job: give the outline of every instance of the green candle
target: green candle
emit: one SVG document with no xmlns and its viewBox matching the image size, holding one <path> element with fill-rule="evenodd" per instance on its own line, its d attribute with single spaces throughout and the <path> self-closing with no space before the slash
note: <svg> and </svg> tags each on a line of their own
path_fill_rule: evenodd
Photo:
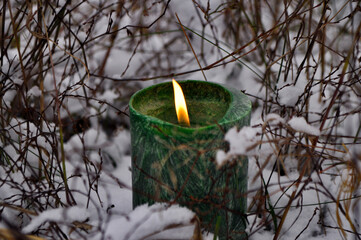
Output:
<svg viewBox="0 0 361 240">
<path fill-rule="evenodd" d="M 141 90 L 132 96 L 129 104 L 131 127 L 133 201 L 133 207 L 146 203 L 162 202 L 175 203 L 188 207 L 196 213 L 205 229 L 216 234 L 222 239 L 232 238 L 237 239 L 245 238 L 244 230 L 246 226 L 245 212 L 246 208 L 247 174 L 248 162 L 247 158 L 241 157 L 220 167 L 216 166 L 215 157 L 217 150 L 228 148 L 224 138 L 226 131 L 235 126 L 239 128 L 250 123 L 251 101 L 240 91 L 210 82 L 188 80 L 179 82 L 185 96 L 190 122 L 190 126 L 178 123 L 175 107 L 173 90 L 171 82 L 162 83 Z"/>
</svg>

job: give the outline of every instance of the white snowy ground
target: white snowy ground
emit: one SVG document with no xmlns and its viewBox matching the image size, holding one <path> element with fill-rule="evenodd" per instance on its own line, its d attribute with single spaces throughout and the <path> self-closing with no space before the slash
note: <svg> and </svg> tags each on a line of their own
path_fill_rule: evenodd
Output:
<svg viewBox="0 0 361 240">
<path fill-rule="evenodd" d="M 39 228 L 43 228 L 56 221 L 67 234 L 70 230 L 70 222 L 85 222 L 93 227 L 89 235 L 83 234 L 88 239 L 143 239 L 149 237 L 149 239 L 190 239 L 194 231 L 194 214 L 186 208 L 175 206 L 168 208 L 161 204 L 150 206 L 141 206 L 132 210 L 130 159 L 130 136 L 128 130 L 120 129 L 110 138 L 102 131 L 97 121 L 93 119 L 91 128 L 84 133 L 71 137 L 65 144 L 65 150 L 67 157 L 66 167 L 68 176 L 74 176 L 69 179 L 69 185 L 77 202 L 77 206 L 47 210 L 30 219 L 23 219 L 22 232 L 27 234 Z M 301 239 L 314 240 L 319 239 L 336 240 L 345 238 L 337 228 L 336 211 L 336 203 L 332 202 L 316 188 L 317 182 L 322 180 L 329 192 L 336 197 L 347 174 L 347 169 L 341 170 L 345 173 L 341 176 L 325 173 L 312 176 L 312 182 L 302 192 L 302 201 L 292 204 L 283 227 L 280 239 Z M 231 143 L 230 153 L 219 152 L 216 159 L 220 164 L 233 154 L 244 154 L 249 156 L 249 190 L 248 201 L 250 205 L 256 191 L 262 186 L 260 178 L 255 176 L 260 172 L 256 162 L 256 157 L 262 166 L 269 155 L 275 154 L 275 147 L 271 144 L 263 144 L 261 150 L 246 151 L 248 147 L 260 140 L 261 127 L 245 127 L 239 133 L 233 129 L 228 132 L 225 139 Z M 269 162 L 262 171 L 264 179 L 269 181 L 270 200 L 276 212 L 286 206 L 292 191 L 297 190 L 290 185 L 298 178 L 297 159 L 286 164 L 287 176 L 277 176 L 272 170 L 275 158 L 271 157 Z M 240 70 L 232 64 L 220 69 L 214 69 L 206 72 L 209 81 L 224 83 L 262 98 L 265 94 L 261 90 L 261 85 L 257 84 L 255 73 L 244 67 Z M 293 130 L 296 134 L 320 135 L 319 126 L 307 123 L 304 118 L 283 119 L 277 115 L 269 115 L 262 118 L 260 109 L 255 109 L 252 116 L 251 126 L 261 126 L 265 122 L 276 125 L 280 123 Z M 264 219 L 252 214 L 256 210 L 251 208 L 250 211 L 248 231 L 252 240 L 272 239 L 275 231 L 261 227 Z M 128 61 L 129 54 L 119 51 L 114 51 L 105 72 L 110 76 L 120 76 Z M 83 160 L 83 152 L 87 155 L 88 160 L 96 167 L 103 158 L 116 159 L 117 164 L 115 168 L 107 167 L 102 170 L 99 176 L 91 175 L 90 180 L 86 178 Z M 297 85 L 279 91 L 279 101 L 283 104 L 295 104 L 293 96 L 302 94 L 307 81 L 301 77 Z M 186 24 L 194 13 L 192 1 L 172 1 L 171 7 Z M 8 130 L 13 133 L 13 139 L 18 140 L 16 130 L 36 136 L 38 126 L 33 125 L 27 126 L 19 120 L 11 123 Z M 5 184 L 0 189 L 0 201 L 20 193 Z M 67 103 L 69 112 L 76 112 L 85 107 L 77 99 L 70 99 Z M 111 88 L 97 98 L 113 103 L 116 99 L 116 94 Z M 1 214 L 14 222 L 18 221 L 16 210 L 6 208 Z M 149 38 L 149 47 L 161 48 L 164 40 L 159 37 Z M 142 59 L 136 55 L 127 74 L 131 77 L 138 65 L 142 64 Z M 324 233 L 318 222 L 321 209 L 323 213 L 323 222 L 336 228 L 328 228 Z M 11 146 L 2 146 L 9 155 L 16 159 L 17 155 L 16 150 Z M 30 164 L 37 164 L 36 155 L 29 152 L 27 157 Z M 92 180 L 97 181 L 97 191 L 90 190 L 87 183 Z M 92 104 L 99 107 L 100 111 L 89 112 L 89 115 L 99 113 L 104 106 L 94 100 Z M 358 149 L 350 149 L 350 153 L 340 154 L 339 158 L 348 158 Z M 189 76 L 189 79 L 203 79 L 203 75 L 199 72 Z M 38 139 L 45 149 L 51 149 L 45 139 Z M 210 63 L 216 60 L 220 57 L 215 54 L 207 56 Z M 15 173 L 12 178 L 20 183 L 24 177 Z M 73 81 L 78 82 L 76 77 L 63 82 L 64 88 Z M 342 214 L 340 216 L 345 228 L 351 230 Z M 261 71 L 262 67 L 247 63 L 256 71 Z M 34 88 L 28 94 L 39 95 L 39 89 Z M 14 92 L 9 92 L 4 99 L 12 100 Z M 204 239 L 213 239 L 212 234 L 204 234 Z M 0 166 L 0 176 L 5 176 L 5 170 Z M 176 225 L 183 226 L 172 230 L 165 230 Z M 353 212 L 352 216 L 359 216 L 361 212 Z M 311 104 L 315 111 L 320 106 Z M 197 26 L 197 20 L 193 20 L 192 26 Z M 140 85 L 147 86 L 154 83 L 148 82 Z M 98 64 L 95 59 L 90 65 Z M 45 88 L 52 89 L 51 83 Z M 211 1 L 216 5 L 221 1 Z M 233 51 L 226 46 L 223 46 L 226 50 Z M 101 159 L 98 149 L 102 149 Z M 7 226 L 0 222 L 0 227 Z M 106 17 L 100 20 L 108 21 Z M 353 234 L 348 234 L 350 240 Z M 357 230 L 361 231 L 360 225 Z"/>
</svg>

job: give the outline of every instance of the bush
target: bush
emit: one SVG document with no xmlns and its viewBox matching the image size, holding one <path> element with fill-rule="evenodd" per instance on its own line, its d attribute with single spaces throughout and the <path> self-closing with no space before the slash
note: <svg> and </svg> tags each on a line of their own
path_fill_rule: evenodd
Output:
<svg viewBox="0 0 361 240">
<path fill-rule="evenodd" d="M 39 1 L 4 0 L 1 5 L 0 30 L 1 63 L 0 104 L 0 226 L 18 232 L 28 233 L 47 238 L 104 238 L 106 226 L 112 219 L 129 214 L 131 189 L 129 166 L 130 143 L 127 107 L 130 96 L 140 88 L 175 77 L 179 79 L 203 79 L 228 84 L 245 92 L 253 102 L 254 145 L 245 154 L 249 156 L 249 236 L 256 238 L 262 235 L 291 238 L 324 236 L 330 232 L 338 231 L 337 238 L 360 238 L 359 207 L 361 109 L 360 104 L 361 88 L 360 79 L 361 55 L 360 50 L 361 6 L 359 1 L 234 1 L 171 1 L 109 1 L 97 0 L 71 1 L 67 0 Z M 65 213 L 57 209 L 67 209 L 75 206 L 88 209 L 88 214 L 65 218 L 54 218 Z M 42 212 L 48 212 L 47 216 L 39 220 Z M 23 229 L 30 224 L 35 227 Z"/>
</svg>

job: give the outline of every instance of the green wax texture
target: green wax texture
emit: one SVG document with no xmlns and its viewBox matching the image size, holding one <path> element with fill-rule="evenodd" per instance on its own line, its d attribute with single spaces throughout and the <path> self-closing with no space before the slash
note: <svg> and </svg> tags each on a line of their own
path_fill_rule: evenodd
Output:
<svg viewBox="0 0 361 240">
<path fill-rule="evenodd" d="M 247 97 L 239 91 L 209 82 L 188 80 L 179 82 L 185 95 L 191 127 L 180 126 L 177 121 L 174 103 L 174 95 L 171 82 L 158 84 L 142 90 L 133 95 L 129 103 L 131 127 L 133 202 L 133 208 L 146 203 L 151 204 L 158 202 L 176 203 L 187 207 L 196 213 L 200 220 L 203 228 L 218 235 L 220 239 L 244 239 L 246 236 L 244 232 L 246 225 L 245 213 L 246 209 L 246 203 L 248 159 L 241 156 L 217 169 L 215 161 L 216 150 L 227 150 L 227 145 L 224 139 L 225 132 L 235 126 L 239 128 L 249 125 L 251 108 L 251 103 Z"/>
</svg>

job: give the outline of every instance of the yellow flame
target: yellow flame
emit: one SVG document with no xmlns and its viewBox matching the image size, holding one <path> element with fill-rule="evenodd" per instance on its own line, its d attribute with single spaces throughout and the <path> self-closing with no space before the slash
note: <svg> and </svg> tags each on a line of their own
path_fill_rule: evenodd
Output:
<svg viewBox="0 0 361 240">
<path fill-rule="evenodd" d="M 190 123 L 187 108 L 185 98 L 182 90 L 179 84 L 173 79 L 172 81 L 173 85 L 174 95 L 175 104 L 176 112 L 179 124 L 184 124 L 188 126 L 190 126 Z"/>
</svg>

